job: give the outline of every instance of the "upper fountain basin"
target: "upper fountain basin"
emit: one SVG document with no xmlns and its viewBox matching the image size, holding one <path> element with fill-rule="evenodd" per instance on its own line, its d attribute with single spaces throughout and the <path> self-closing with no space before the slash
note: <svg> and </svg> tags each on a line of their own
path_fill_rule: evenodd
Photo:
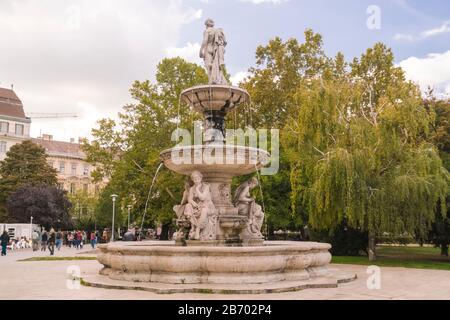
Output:
<svg viewBox="0 0 450 320">
<path fill-rule="evenodd" d="M 231 177 L 240 176 L 253 173 L 269 164 L 270 154 L 264 150 L 249 147 L 229 145 L 198 145 L 194 146 L 177 147 L 163 151 L 160 156 L 166 167 L 171 170 L 180 174 L 189 175 L 198 170 L 207 176 L 216 176 Z"/>
<path fill-rule="evenodd" d="M 238 87 L 222 85 L 204 85 L 194 87 L 184 90 L 181 94 L 181 100 L 193 108 L 197 112 L 203 114 L 209 111 L 220 111 L 227 113 L 232 110 L 241 103 L 250 102 L 250 97 L 247 91 Z"/>
</svg>

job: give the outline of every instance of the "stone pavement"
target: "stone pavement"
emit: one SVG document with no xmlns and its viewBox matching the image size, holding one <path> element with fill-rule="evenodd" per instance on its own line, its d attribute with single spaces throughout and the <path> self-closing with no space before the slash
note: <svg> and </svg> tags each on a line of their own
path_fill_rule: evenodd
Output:
<svg viewBox="0 0 450 320">
<path fill-rule="evenodd" d="M 331 289 L 309 289 L 304 291 L 275 294 L 249 295 L 178 294 L 160 295 L 148 292 L 120 290 L 112 290 L 83 287 L 71 290 L 67 287 L 68 275 L 67 271 L 70 265 L 80 269 L 82 275 L 95 274 L 101 269 L 101 265 L 96 261 L 81 261 L 21 262 L 17 260 L 40 256 L 49 256 L 49 253 L 33 252 L 27 250 L 13 253 L 8 252 L 8 256 L 0 258 L 0 271 L 2 275 L 0 279 L 0 299 L 36 299 L 69 300 L 113 299 L 178 300 L 207 300 L 216 299 L 275 300 L 279 299 L 284 300 L 339 300 L 354 299 L 358 300 L 401 299 L 441 299 L 450 300 L 450 271 L 395 268 L 381 268 L 381 290 L 369 290 L 366 283 L 368 278 L 367 267 L 348 265 L 332 265 L 331 268 L 344 272 L 357 273 L 358 277 L 356 281 Z M 89 246 L 80 252 L 74 249 L 63 248 L 61 252 L 57 252 L 55 256 L 91 256 L 96 255 Z"/>
</svg>

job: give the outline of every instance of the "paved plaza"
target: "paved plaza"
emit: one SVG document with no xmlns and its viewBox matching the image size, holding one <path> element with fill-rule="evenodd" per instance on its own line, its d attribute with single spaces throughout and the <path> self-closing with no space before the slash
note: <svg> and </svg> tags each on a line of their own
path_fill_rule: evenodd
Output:
<svg viewBox="0 0 450 320">
<path fill-rule="evenodd" d="M 160 295 L 149 292 L 136 291 L 99 289 L 80 286 L 80 289 L 69 288 L 68 283 L 69 276 L 68 269 L 72 266 L 81 270 L 81 275 L 96 274 L 102 266 L 95 260 L 73 261 L 43 261 L 25 262 L 17 261 L 34 257 L 44 257 L 49 256 L 48 252 L 44 253 L 39 252 L 34 253 L 30 250 L 13 252 L 0 259 L 0 267 L 2 274 L 0 281 L 0 299 L 49 299 L 53 300 L 82 299 L 108 299 L 159 300 L 163 299 L 184 300 L 188 299 L 197 300 L 223 299 L 278 300 L 305 300 L 318 299 L 322 300 L 369 299 L 443 299 L 450 300 L 450 271 L 392 268 L 381 268 L 381 290 L 368 290 L 367 285 L 367 268 L 363 266 L 339 265 L 332 265 L 331 268 L 344 272 L 355 273 L 359 276 L 356 281 L 346 284 L 342 284 L 339 288 L 329 289 L 310 289 L 303 291 L 287 293 L 254 295 L 222 295 L 200 294 L 182 294 Z M 64 247 L 56 256 L 72 257 L 81 256 L 96 256 L 90 247 L 86 247 L 81 251 Z"/>
</svg>

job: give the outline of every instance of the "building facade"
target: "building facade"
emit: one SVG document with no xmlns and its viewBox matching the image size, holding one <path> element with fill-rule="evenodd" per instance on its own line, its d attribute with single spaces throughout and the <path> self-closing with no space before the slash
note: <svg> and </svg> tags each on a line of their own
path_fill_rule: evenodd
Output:
<svg viewBox="0 0 450 320">
<path fill-rule="evenodd" d="M 94 167 L 85 161 L 86 156 L 81 149 L 80 140 L 77 144 L 74 141 L 70 142 L 55 141 L 51 135 L 43 135 L 42 137 L 36 138 L 32 138 L 31 141 L 43 147 L 46 151 L 48 163 L 58 172 L 58 182 L 61 188 L 65 190 L 71 195 L 81 193 L 89 195 L 95 195 L 99 193 L 104 184 L 102 183 L 95 184 L 92 182 L 91 173 Z"/>
<path fill-rule="evenodd" d="M 13 90 L 0 88 L 0 161 L 5 159 L 7 153 L 12 146 L 25 140 L 30 138 L 30 133 L 31 119 L 27 118 L 25 115 L 22 103 Z"/>
<path fill-rule="evenodd" d="M 30 138 L 31 119 L 26 117 L 22 103 L 13 90 L 0 88 L 0 161 L 6 159 L 6 154 L 13 145 L 20 143 L 26 140 L 30 140 L 46 149 L 48 163 L 57 170 L 59 186 L 71 194 L 84 193 L 90 195 L 98 194 L 107 182 L 96 184 L 92 183 L 91 173 L 93 169 L 91 165 L 85 161 L 86 157 L 81 148 L 80 141 L 76 142 L 73 140 L 69 142 L 55 141 L 51 135 L 44 135 L 38 138 Z"/>
</svg>

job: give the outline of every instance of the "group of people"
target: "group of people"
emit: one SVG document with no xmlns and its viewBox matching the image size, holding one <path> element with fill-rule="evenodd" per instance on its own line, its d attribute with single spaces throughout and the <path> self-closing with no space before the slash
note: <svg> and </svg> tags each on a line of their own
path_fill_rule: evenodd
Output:
<svg viewBox="0 0 450 320">
<path fill-rule="evenodd" d="M 45 251 L 49 249 L 51 255 L 54 255 L 55 248 L 59 251 L 63 245 L 69 248 L 76 248 L 77 250 L 81 250 L 85 244 L 90 243 L 93 249 L 95 249 L 98 242 L 99 237 L 99 233 L 95 231 L 88 232 L 79 230 L 64 232 L 60 230 L 56 232 L 52 228 L 48 233 L 45 229 L 41 232 L 35 230 L 33 234 L 33 251 L 39 251 L 37 250 Z"/>
<path fill-rule="evenodd" d="M 8 248 L 11 250 L 32 248 L 33 252 L 39 251 L 44 252 L 49 251 L 52 256 L 64 246 L 68 248 L 74 248 L 80 251 L 86 245 L 90 244 L 93 250 L 95 249 L 98 243 L 108 243 L 111 238 L 111 234 L 110 229 L 105 229 L 102 231 L 88 231 L 88 232 L 80 230 L 68 231 L 55 231 L 52 227 L 49 232 L 45 229 L 33 231 L 31 240 L 24 237 L 20 239 L 11 239 L 7 231 L 3 232 L 0 237 L 1 243 L 1 255 L 6 256 Z M 121 230 L 117 235 L 119 240 L 128 241 L 136 241 L 141 238 L 139 230 L 131 228 L 127 233 L 126 230 Z M 149 230 L 147 236 L 151 239 L 158 239 L 161 232 L 160 226 L 157 230 Z"/>
<path fill-rule="evenodd" d="M 55 247 L 58 251 L 61 249 L 62 241 L 62 232 L 60 231 L 56 232 L 53 228 L 48 232 L 44 229 L 41 231 L 34 230 L 32 236 L 32 248 L 34 253 L 39 250 L 44 252 L 49 249 L 51 255 L 54 255 Z"/>
<path fill-rule="evenodd" d="M 31 242 L 24 237 L 23 236 L 20 240 L 12 239 L 11 238 L 6 230 L 0 235 L 1 251 L 1 255 L 6 257 L 8 246 L 9 246 L 11 250 L 20 249 L 32 248 L 33 252 L 39 251 L 46 252 L 48 248 L 50 255 L 54 256 L 55 250 L 60 251 L 63 245 L 67 246 L 69 248 L 75 248 L 78 250 L 83 249 L 84 244 L 90 243 L 92 249 L 95 249 L 99 241 L 106 242 L 108 237 L 104 233 L 100 239 L 99 231 L 92 231 L 88 232 L 79 230 L 64 232 L 60 230 L 56 231 L 52 228 L 50 231 L 42 230 L 43 231 L 33 230 Z"/>
<path fill-rule="evenodd" d="M 26 237 L 16 238 L 18 239 L 11 238 L 6 230 L 0 235 L 0 236 L 2 248 L 2 256 L 6 255 L 8 247 L 11 251 L 18 250 L 27 249 L 32 247 L 32 243 L 31 240 Z"/>
</svg>

